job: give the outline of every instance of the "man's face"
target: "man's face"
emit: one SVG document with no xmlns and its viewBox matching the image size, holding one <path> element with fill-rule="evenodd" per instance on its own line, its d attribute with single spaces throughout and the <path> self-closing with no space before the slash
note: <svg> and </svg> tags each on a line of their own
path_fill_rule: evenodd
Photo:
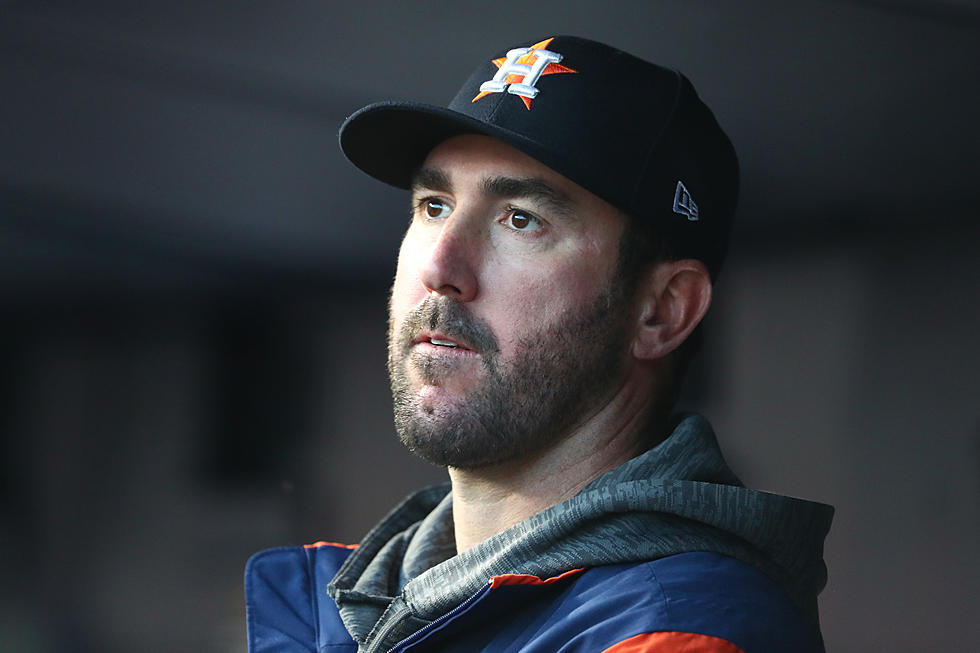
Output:
<svg viewBox="0 0 980 653">
<path fill-rule="evenodd" d="M 402 244 L 390 302 L 388 359 L 399 438 L 414 452 L 433 463 L 469 469 L 527 457 L 548 448 L 607 401 L 621 382 L 627 350 L 627 300 L 614 280 L 625 217 L 613 207 L 518 150 L 489 137 L 465 134 L 445 141 L 429 154 L 413 186 L 412 221 Z"/>
</svg>

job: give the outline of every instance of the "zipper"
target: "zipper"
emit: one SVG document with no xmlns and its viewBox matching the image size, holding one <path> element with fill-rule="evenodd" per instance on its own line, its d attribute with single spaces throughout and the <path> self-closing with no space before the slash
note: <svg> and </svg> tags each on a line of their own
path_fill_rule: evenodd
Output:
<svg viewBox="0 0 980 653">
<path fill-rule="evenodd" d="M 399 642 L 388 651 L 388 653 L 395 653 L 415 643 L 422 638 L 429 632 L 438 627 L 451 620 L 467 609 L 489 591 L 490 587 L 489 583 L 473 595 L 441 617 L 421 628 Z M 391 632 L 389 628 L 387 632 Z"/>
<path fill-rule="evenodd" d="M 368 649 L 367 653 L 378 651 L 377 644 L 383 642 L 391 631 L 398 626 L 403 619 L 411 613 L 411 609 L 406 605 L 401 605 L 391 616 L 387 622 L 377 634 L 374 640 L 375 644 Z"/>
</svg>

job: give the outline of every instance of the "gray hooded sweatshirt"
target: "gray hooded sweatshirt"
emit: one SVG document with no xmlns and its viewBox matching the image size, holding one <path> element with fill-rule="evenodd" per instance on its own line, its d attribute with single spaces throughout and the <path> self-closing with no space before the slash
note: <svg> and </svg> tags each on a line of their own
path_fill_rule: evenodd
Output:
<svg viewBox="0 0 980 653">
<path fill-rule="evenodd" d="M 427 488 L 409 497 L 372 530 L 341 568 L 327 590 L 338 606 L 344 625 L 358 643 L 360 651 L 386 651 L 402 639 L 454 609 L 485 586 L 491 577 L 506 574 L 528 574 L 547 579 L 575 568 L 648 561 L 686 552 L 711 552 L 729 556 L 758 569 L 780 584 L 805 619 L 818 629 L 816 596 L 826 583 L 826 568 L 822 557 L 823 543 L 834 512 L 831 506 L 745 488 L 725 463 L 710 425 L 700 415 L 686 415 L 669 437 L 656 447 L 595 479 L 574 497 L 545 510 L 457 555 L 454 542 L 450 488 L 448 484 Z"/>
</svg>

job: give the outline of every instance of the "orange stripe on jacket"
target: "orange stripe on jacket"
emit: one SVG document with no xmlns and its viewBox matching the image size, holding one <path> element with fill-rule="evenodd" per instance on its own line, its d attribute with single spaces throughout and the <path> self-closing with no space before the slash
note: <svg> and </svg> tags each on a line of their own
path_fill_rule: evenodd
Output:
<svg viewBox="0 0 980 653">
<path fill-rule="evenodd" d="M 727 640 L 702 634 L 671 631 L 643 633 L 624 640 L 606 649 L 601 653 L 745 653 L 742 649 Z"/>
<path fill-rule="evenodd" d="M 578 568 L 563 573 L 557 576 L 546 579 L 542 579 L 536 576 L 527 574 L 508 574 L 493 576 L 490 581 L 490 586 L 494 588 L 506 585 L 548 585 L 559 581 L 565 578 L 582 572 L 586 568 Z"/>
<path fill-rule="evenodd" d="M 325 546 L 330 546 L 348 549 L 356 549 L 360 546 L 357 544 L 345 544 L 333 542 L 322 541 L 318 541 L 311 544 L 306 544 L 302 546 L 305 548 L 317 548 Z"/>
</svg>

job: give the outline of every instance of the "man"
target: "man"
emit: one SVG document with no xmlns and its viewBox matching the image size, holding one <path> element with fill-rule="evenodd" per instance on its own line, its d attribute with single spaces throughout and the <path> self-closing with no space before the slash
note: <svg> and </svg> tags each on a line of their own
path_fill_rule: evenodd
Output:
<svg viewBox="0 0 980 653">
<path fill-rule="evenodd" d="M 815 598 L 827 578 L 821 551 L 833 510 L 826 506 L 745 489 L 724 463 L 708 423 L 697 415 L 671 417 L 673 401 L 726 248 L 737 191 L 737 164 L 732 146 L 686 78 L 604 45 L 574 37 L 555 37 L 508 50 L 482 63 L 447 109 L 408 103 L 371 104 L 349 118 L 340 131 L 341 146 L 351 162 L 378 179 L 412 191 L 412 220 L 402 244 L 390 302 L 389 363 L 397 433 L 412 452 L 447 468 L 452 483 L 413 494 L 354 548 L 325 543 L 262 553 L 252 558 L 246 573 L 249 642 L 252 651 L 821 651 Z"/>
</svg>

